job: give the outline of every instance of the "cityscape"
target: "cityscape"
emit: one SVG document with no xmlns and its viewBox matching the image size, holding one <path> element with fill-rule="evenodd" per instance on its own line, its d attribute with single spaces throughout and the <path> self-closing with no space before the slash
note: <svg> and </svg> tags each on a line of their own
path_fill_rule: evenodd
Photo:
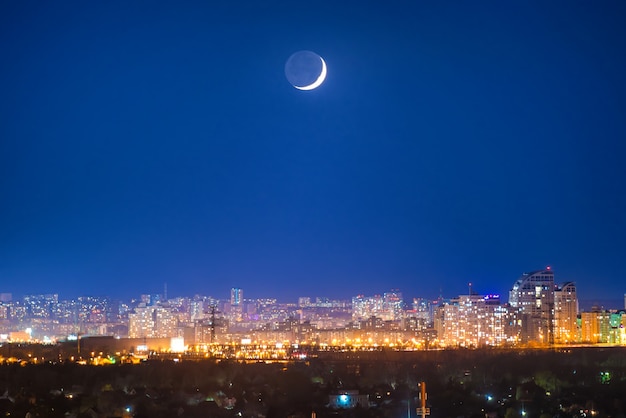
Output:
<svg viewBox="0 0 626 418">
<path fill-rule="evenodd" d="M 166 284 L 162 294 L 144 294 L 130 301 L 119 301 L 104 297 L 80 297 L 66 301 L 57 294 L 27 295 L 15 301 L 9 293 L 0 294 L 0 343 L 36 343 L 49 344 L 82 338 L 83 344 L 91 337 L 109 337 L 117 341 L 115 346 L 127 353 L 210 353 L 215 356 L 230 355 L 215 347 L 233 344 L 242 347 L 262 347 L 266 350 L 250 349 L 237 351 L 241 357 L 266 358 L 291 347 L 306 347 L 320 349 L 343 347 L 362 349 L 385 347 L 401 350 L 415 350 L 498 347 L 510 348 L 586 345 L 626 345 L 626 293 L 622 307 L 595 306 L 588 310 L 579 310 L 579 296 L 574 282 L 559 283 L 552 268 L 548 267 L 542 270 L 525 273 L 513 282 L 508 295 L 481 294 L 469 284 L 467 294 L 432 300 L 416 297 L 406 299 L 400 289 L 390 289 L 379 295 L 357 295 L 348 300 L 314 297 L 301 297 L 295 302 L 285 302 L 274 299 L 246 299 L 244 288 L 232 288 L 228 298 L 199 295 L 191 297 L 168 297 Z"/>
<path fill-rule="evenodd" d="M 510 284 L 509 295 L 481 294 L 469 282 L 467 294 L 431 299 L 404 296 L 399 288 L 374 295 L 356 295 L 348 300 L 303 296 L 292 302 L 245 298 L 245 288 L 232 288 L 226 297 L 195 295 L 191 297 L 169 296 L 165 283 L 161 294 L 143 294 L 129 301 L 89 296 L 66 300 L 56 294 L 27 295 L 16 299 L 9 293 L 0 293 L 0 382 L 6 389 L 0 400 L 0 413 L 5 416 L 94 418 L 215 417 L 231 418 L 424 417 L 550 418 L 620 417 L 626 406 L 621 398 L 626 380 L 626 293 L 623 306 L 593 306 L 581 309 L 575 282 L 559 282 L 554 271 L 548 267 L 522 274 Z"/>
<path fill-rule="evenodd" d="M 626 24 L 626 2 L 527 2 L 355 1 L 285 2 L 281 1 L 95 2 L 70 0 L 61 2 L 0 1 L 0 418 L 626 418 Z"/>
</svg>

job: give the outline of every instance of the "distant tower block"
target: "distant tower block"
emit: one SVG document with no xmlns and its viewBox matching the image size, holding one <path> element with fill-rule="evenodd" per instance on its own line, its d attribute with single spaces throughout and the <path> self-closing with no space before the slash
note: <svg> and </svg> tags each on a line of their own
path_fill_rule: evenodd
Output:
<svg viewBox="0 0 626 418">
<path fill-rule="evenodd" d="M 239 306 L 242 304 L 243 300 L 243 290 L 240 288 L 232 288 L 231 291 L 231 305 L 234 306 Z"/>
</svg>

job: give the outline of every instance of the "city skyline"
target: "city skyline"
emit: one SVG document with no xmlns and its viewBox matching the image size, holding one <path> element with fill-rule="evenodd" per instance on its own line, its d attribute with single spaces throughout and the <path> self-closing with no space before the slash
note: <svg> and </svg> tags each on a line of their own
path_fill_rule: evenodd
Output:
<svg viewBox="0 0 626 418">
<path fill-rule="evenodd" d="M 27 295 L 14 300 L 9 293 L 0 293 L 0 342 L 26 342 L 50 344 L 60 341 L 76 341 L 82 336 L 104 338 L 132 351 L 184 352 L 193 355 L 223 355 L 223 345 L 253 346 L 252 350 L 244 349 L 254 359 L 274 355 L 265 349 L 269 344 L 282 352 L 285 345 L 300 344 L 316 346 L 397 347 L 402 350 L 427 350 L 431 348 L 531 347 L 582 344 L 592 345 L 601 344 L 626 345 L 626 293 L 623 306 L 593 306 L 589 309 L 581 307 L 577 288 L 573 282 L 558 283 L 552 270 L 548 268 L 522 274 L 512 285 L 507 300 L 499 295 L 481 294 L 469 286 L 467 294 L 433 300 L 404 295 L 400 289 L 392 289 L 381 294 L 353 296 L 350 300 L 323 298 L 300 297 L 296 303 L 270 298 L 246 298 L 243 288 L 232 288 L 228 298 L 222 299 L 207 295 L 168 298 L 166 286 L 162 294 L 144 294 L 130 301 L 115 300 L 105 297 L 81 297 L 71 300 L 60 298 L 58 294 Z"/>
<path fill-rule="evenodd" d="M 316 5 L 275 2 L 152 4 L 113 2 L 99 4 L 71 1 L 62 5 L 4 2 L 0 9 L 0 284 L 14 294 L 57 293 L 75 297 L 84 294 L 107 294 L 119 298 L 161 292 L 165 282 L 171 295 L 227 294 L 236 286 L 253 296 L 295 300 L 298 296 L 372 294 L 394 288 L 425 297 L 464 294 L 469 282 L 483 293 L 507 294 L 511 283 L 525 271 L 552 266 L 558 282 L 575 282 L 579 293 L 594 301 L 623 295 L 626 276 L 626 117 L 626 4 L 553 2 L 457 4 L 403 1 L 393 5 L 325 2 Z M 328 67 L 325 82 L 313 91 L 298 91 L 285 79 L 285 61 L 298 50 L 315 51 Z"/>
<path fill-rule="evenodd" d="M 512 284 L 499 286 L 499 290 L 483 288 L 481 284 L 476 282 L 466 282 L 464 288 L 456 292 L 441 288 L 437 294 L 409 293 L 400 288 L 391 287 L 387 288 L 382 287 L 382 282 L 370 283 L 367 291 L 342 287 L 340 292 L 333 293 L 329 292 L 325 293 L 293 294 L 286 297 L 278 295 L 270 290 L 255 292 L 250 296 L 250 292 L 244 293 L 249 297 L 241 300 L 275 299 L 282 303 L 295 303 L 299 299 L 305 297 L 326 299 L 338 301 L 350 300 L 356 296 L 369 295 L 382 295 L 387 292 L 398 291 L 404 295 L 405 302 L 414 299 L 435 300 L 440 299 L 447 300 L 463 295 L 479 294 L 484 295 L 495 295 L 506 300 L 514 289 Z M 81 292 L 81 289 L 74 289 L 70 292 L 58 292 L 53 289 L 48 291 L 43 290 L 27 293 L 13 292 L 9 286 L 0 290 L 0 295 L 8 295 L 17 299 L 29 296 L 51 294 L 63 295 L 68 300 L 83 297 L 101 297 L 116 300 L 139 300 L 144 295 L 153 295 L 167 300 L 169 295 L 172 299 L 179 298 L 191 298 L 197 296 L 209 297 L 218 300 L 232 300 L 235 294 L 242 294 L 245 289 L 236 286 L 228 288 L 226 286 L 216 287 L 213 293 L 189 289 L 185 292 L 172 294 L 168 289 L 168 282 L 160 283 L 160 290 L 155 283 L 151 288 L 131 294 L 120 295 L 115 293 L 110 294 L 105 291 L 93 292 Z M 613 309 L 621 307 L 622 301 L 626 307 L 626 292 L 622 293 L 616 288 L 617 292 L 607 297 L 598 297 L 591 294 L 582 294 L 580 301 L 582 309 L 589 309 L 594 306 L 599 306 Z M 576 282 L 564 280 L 555 271 L 556 277 L 555 283 L 566 285 L 570 283 L 579 288 Z M 517 280 L 527 275 L 540 270 L 528 270 L 517 275 Z M 544 268 L 553 272 L 551 265 Z"/>
<path fill-rule="evenodd" d="M 163 284 L 161 291 L 144 291 L 128 297 L 118 297 L 114 295 L 105 294 L 85 293 L 73 295 L 62 294 L 57 292 L 37 292 L 26 294 L 13 293 L 8 288 L 0 289 L 0 303 L 21 300 L 25 298 L 43 296 L 54 296 L 59 297 L 63 300 L 75 300 L 88 298 L 103 299 L 131 302 L 141 301 L 145 297 L 156 298 L 153 302 L 163 302 L 171 300 L 202 298 L 209 298 L 217 301 L 233 303 L 233 299 L 241 302 L 251 302 L 261 300 L 274 299 L 277 303 L 298 304 L 303 299 L 308 299 L 315 303 L 319 301 L 348 302 L 360 297 L 377 297 L 397 292 L 401 295 L 404 303 L 409 306 L 412 301 L 420 300 L 427 301 L 446 301 L 463 296 L 479 295 L 497 299 L 503 303 L 510 303 L 510 297 L 515 292 L 517 283 L 525 277 L 542 271 L 542 270 L 523 272 L 507 291 L 499 293 L 495 293 L 476 288 L 473 283 L 468 282 L 465 291 L 455 294 L 441 293 L 435 296 L 430 296 L 422 294 L 408 294 L 397 288 L 380 289 L 369 293 L 355 291 L 342 294 L 301 294 L 294 298 L 282 299 L 271 294 L 256 294 L 250 295 L 246 292 L 246 298 L 242 297 L 245 289 L 238 287 L 230 288 L 227 293 L 204 294 L 199 292 L 193 292 L 185 294 L 168 294 L 167 283 Z M 594 298 L 584 294 L 577 298 L 580 304 L 580 311 L 588 310 L 595 307 L 606 309 L 626 309 L 626 293 L 615 295 L 610 298 Z M 572 286 L 577 289 L 576 283 L 569 281 L 554 280 L 555 289 L 561 286 Z M 551 267 L 547 266 L 547 271 L 551 271 Z"/>
</svg>

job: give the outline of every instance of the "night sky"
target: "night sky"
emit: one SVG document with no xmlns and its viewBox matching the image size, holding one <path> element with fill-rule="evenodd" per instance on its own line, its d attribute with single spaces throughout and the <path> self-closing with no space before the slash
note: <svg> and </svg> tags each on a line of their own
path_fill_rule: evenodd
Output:
<svg viewBox="0 0 626 418">
<path fill-rule="evenodd" d="M 506 293 L 521 273 L 553 266 L 557 281 L 576 281 L 580 298 L 620 298 L 626 291 L 626 1 L 477 2 L 414 1 L 370 2 L 345 1 L 317 2 L 108 1 L 44 2 L 4 1 L 0 3 L 0 291 L 21 294 L 58 292 L 63 299 L 87 294 L 126 297 L 162 292 L 165 281 L 170 296 L 202 294 L 227 299 L 230 287 L 242 287 L 246 298 L 274 297 L 291 302 L 299 296 L 346 298 L 400 289 L 406 298 L 466 295 L 468 281 L 478 293 Z M 313 91 L 298 91 L 285 80 L 284 64 L 298 50 L 313 50 L 325 59 L 329 71 L 324 85 Z"/>
</svg>

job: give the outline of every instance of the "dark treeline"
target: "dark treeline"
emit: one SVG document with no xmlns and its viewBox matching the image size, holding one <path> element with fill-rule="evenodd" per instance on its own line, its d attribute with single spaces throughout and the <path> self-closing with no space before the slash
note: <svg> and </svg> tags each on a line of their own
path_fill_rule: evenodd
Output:
<svg viewBox="0 0 626 418">
<path fill-rule="evenodd" d="M 64 416 L 209 417 L 310 417 L 313 410 L 319 418 L 330 416 L 353 417 L 405 417 L 418 406 L 419 382 L 426 381 L 431 417 L 532 417 L 623 417 L 626 406 L 626 348 L 595 348 L 558 350 L 457 350 L 412 352 L 324 353 L 305 362 L 283 363 L 242 363 L 231 361 L 149 361 L 137 365 L 83 366 L 71 362 L 35 364 L 3 364 L 0 368 L 0 392 L 7 391 L 0 401 L 0 414 L 15 416 Z M 329 405 L 330 396 L 346 389 L 369 395 L 370 407 L 359 406 L 349 410 L 334 410 Z"/>
</svg>

